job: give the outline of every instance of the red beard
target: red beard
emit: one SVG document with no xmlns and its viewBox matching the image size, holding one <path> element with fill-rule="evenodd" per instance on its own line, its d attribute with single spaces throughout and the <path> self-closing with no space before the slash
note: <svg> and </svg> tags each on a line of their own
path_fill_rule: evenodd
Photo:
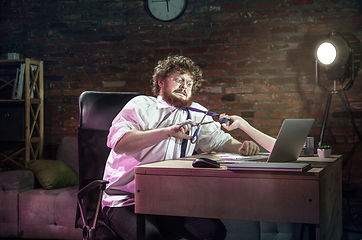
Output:
<svg viewBox="0 0 362 240">
<path fill-rule="evenodd" d="M 171 92 L 165 90 L 168 89 L 167 84 L 167 82 L 164 87 L 161 90 L 161 95 L 164 101 L 170 105 L 173 106 L 187 106 L 187 107 L 191 106 L 192 101 L 190 97 L 186 99 L 183 99 L 176 96 L 171 93 Z"/>
</svg>

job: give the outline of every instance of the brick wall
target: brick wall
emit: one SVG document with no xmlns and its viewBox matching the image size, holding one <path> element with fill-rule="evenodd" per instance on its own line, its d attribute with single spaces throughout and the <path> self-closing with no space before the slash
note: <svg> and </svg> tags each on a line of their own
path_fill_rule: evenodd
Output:
<svg viewBox="0 0 362 240">
<path fill-rule="evenodd" d="M 360 0 L 341 1 L 311 0 L 240 1 L 224 0 L 190 0 L 185 14 L 178 20 L 168 23 L 159 22 L 148 16 L 141 1 L 125 0 L 120 1 L 98 0 L 2 0 L 1 5 L 0 26 L 1 34 L 0 51 L 5 54 L 5 45 L 12 40 L 24 45 L 22 52 L 25 56 L 45 61 L 45 156 L 53 159 L 59 140 L 65 136 L 75 136 L 78 116 L 78 95 L 85 90 L 114 91 L 139 91 L 151 95 L 149 85 L 153 68 L 157 60 L 171 54 L 182 54 L 194 59 L 203 69 L 205 82 L 194 99 L 214 111 L 241 115 L 257 128 L 275 137 L 284 118 L 316 118 L 315 124 L 310 134 L 318 142 L 327 95 L 316 86 L 315 79 L 314 52 L 317 43 L 333 31 L 349 31 L 362 40 L 362 9 Z M 359 141 L 337 94 L 332 101 L 324 142 L 333 145 L 333 152 L 347 157 L 354 141 Z M 360 72 L 353 87 L 346 93 L 358 127 L 362 131 L 361 113 L 362 105 L 362 72 Z M 352 181 L 362 185 L 360 177 L 362 152 L 359 145 L 353 156 Z M 323 83 L 330 89 L 333 85 L 322 72 Z M 243 133 L 234 130 L 233 135 L 239 139 L 248 138 Z M 350 161 L 345 163 L 344 178 L 348 177 Z"/>
</svg>

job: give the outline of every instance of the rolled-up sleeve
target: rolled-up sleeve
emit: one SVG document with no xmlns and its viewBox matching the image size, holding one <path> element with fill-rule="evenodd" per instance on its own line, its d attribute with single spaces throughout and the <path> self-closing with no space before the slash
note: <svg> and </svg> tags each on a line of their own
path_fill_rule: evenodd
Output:
<svg viewBox="0 0 362 240">
<path fill-rule="evenodd" d="M 109 132 L 107 140 L 107 146 L 113 149 L 121 138 L 129 131 L 134 129 L 141 130 L 142 126 L 140 124 L 139 117 L 139 113 L 141 112 L 139 108 L 135 107 L 136 103 L 135 99 L 133 99 L 128 103 L 126 105 L 115 118 L 112 123 L 112 125 L 109 130 Z"/>
</svg>

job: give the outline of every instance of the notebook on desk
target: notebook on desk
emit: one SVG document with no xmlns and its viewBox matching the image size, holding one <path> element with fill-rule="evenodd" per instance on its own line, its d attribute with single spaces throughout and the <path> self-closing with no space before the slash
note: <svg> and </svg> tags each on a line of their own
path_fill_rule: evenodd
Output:
<svg viewBox="0 0 362 240">
<path fill-rule="evenodd" d="M 311 129 L 315 119 L 285 119 L 280 129 L 273 148 L 268 158 L 264 156 L 257 157 L 252 156 L 249 161 L 247 158 L 241 158 L 242 163 L 246 163 L 248 162 L 253 163 L 254 161 L 272 163 L 280 163 L 289 162 L 297 160 L 300 154 L 307 137 Z M 228 169 L 236 168 L 238 167 L 237 163 L 228 166 Z"/>
</svg>

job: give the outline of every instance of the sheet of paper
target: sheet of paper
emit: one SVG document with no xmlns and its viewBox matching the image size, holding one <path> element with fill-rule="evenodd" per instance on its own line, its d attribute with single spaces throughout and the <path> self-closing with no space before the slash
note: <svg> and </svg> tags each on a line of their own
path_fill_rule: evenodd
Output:
<svg viewBox="0 0 362 240">
<path fill-rule="evenodd" d="M 270 153 L 259 153 L 258 155 L 250 156 L 244 156 L 234 153 L 218 153 L 214 155 L 219 157 L 219 160 L 246 160 L 251 157 L 257 157 L 255 156 L 264 157 L 269 156 Z"/>
</svg>

